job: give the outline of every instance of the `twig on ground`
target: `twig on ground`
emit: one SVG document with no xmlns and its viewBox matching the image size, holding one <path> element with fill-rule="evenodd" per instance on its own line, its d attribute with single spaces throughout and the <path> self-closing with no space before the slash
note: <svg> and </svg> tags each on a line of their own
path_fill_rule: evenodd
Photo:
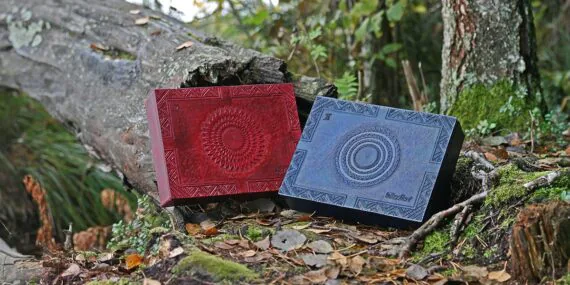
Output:
<svg viewBox="0 0 570 285">
<path fill-rule="evenodd" d="M 476 163 L 481 165 L 488 170 L 494 170 L 495 168 L 492 163 L 491 163 L 482 155 L 477 152 L 473 151 L 468 151 L 463 154 L 466 157 L 473 159 Z"/>
<path fill-rule="evenodd" d="M 530 192 L 542 187 L 551 185 L 554 182 L 558 179 L 563 176 L 570 175 L 570 171 L 566 170 L 567 171 L 554 171 L 549 173 L 534 180 L 523 185 L 526 190 Z"/>
<path fill-rule="evenodd" d="M 482 171 L 476 172 L 472 172 L 472 175 L 476 178 L 482 180 L 482 192 L 474 195 L 468 199 L 445 210 L 439 212 L 434 215 L 426 222 L 409 236 L 406 241 L 398 250 L 398 257 L 402 259 L 408 257 L 410 253 L 417 243 L 434 230 L 441 222 L 445 218 L 455 214 L 461 211 L 465 208 L 474 204 L 481 202 L 486 198 L 491 187 L 492 180 L 497 177 L 497 172 L 494 170 L 489 173 L 486 173 Z"/>
</svg>

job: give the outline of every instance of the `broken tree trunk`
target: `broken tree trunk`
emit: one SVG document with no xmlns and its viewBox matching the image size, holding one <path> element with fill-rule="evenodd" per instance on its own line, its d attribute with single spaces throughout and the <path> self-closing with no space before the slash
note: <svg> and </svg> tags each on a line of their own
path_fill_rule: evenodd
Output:
<svg viewBox="0 0 570 285">
<path fill-rule="evenodd" d="M 548 203 L 535 205 L 531 205 L 524 209 L 518 214 L 517 221 L 513 228 L 510 244 L 511 258 L 511 267 L 515 277 L 524 283 L 531 284 L 540 282 L 543 277 L 550 277 L 555 280 L 566 274 L 570 253 L 570 203 L 559 201 L 553 201 Z"/>
<path fill-rule="evenodd" d="M 528 111 L 541 104 L 535 34 L 530 0 L 473 1 L 459 0 L 442 0 L 442 15 L 444 26 L 444 35 L 442 53 L 442 79 L 440 83 L 441 111 L 459 117 L 464 129 L 476 127 L 480 120 L 488 120 L 508 128 L 520 128 L 523 123 L 529 119 Z M 520 121 L 514 120 L 520 116 Z"/>
<path fill-rule="evenodd" d="M 216 39 L 203 36 L 176 20 L 145 9 L 137 16 L 128 12 L 140 8 L 121 0 L 2 0 L 0 6 L 0 85 L 21 90 L 40 101 L 52 115 L 63 122 L 76 132 L 78 137 L 89 149 L 93 149 L 102 159 L 112 164 L 135 188 L 156 198 L 156 193 L 144 104 L 148 92 L 154 88 L 171 88 L 195 86 L 292 82 L 285 63 L 281 60 Z M 306 113 L 315 95 L 335 96 L 335 87 L 317 79 L 303 77 L 294 83 L 299 106 Z M 192 46 L 177 51 L 177 46 L 192 40 Z M 135 19 L 152 16 L 141 21 L 135 25 Z"/>
</svg>

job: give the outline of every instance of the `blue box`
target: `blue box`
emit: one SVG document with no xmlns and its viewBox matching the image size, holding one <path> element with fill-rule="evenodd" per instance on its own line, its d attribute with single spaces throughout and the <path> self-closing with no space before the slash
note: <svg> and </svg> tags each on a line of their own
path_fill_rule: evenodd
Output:
<svg viewBox="0 0 570 285">
<path fill-rule="evenodd" d="M 324 97 L 317 97 L 279 192 L 293 209 L 337 217 L 347 221 L 398 227 L 418 226 L 436 212 L 450 205 L 450 183 L 464 138 L 459 122 L 453 117 L 353 102 Z"/>
</svg>

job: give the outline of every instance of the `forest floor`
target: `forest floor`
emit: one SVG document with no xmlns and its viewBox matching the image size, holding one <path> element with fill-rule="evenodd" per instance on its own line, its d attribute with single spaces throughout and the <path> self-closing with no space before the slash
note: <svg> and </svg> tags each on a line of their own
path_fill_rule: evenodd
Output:
<svg viewBox="0 0 570 285">
<path fill-rule="evenodd" d="M 183 207 L 184 227 L 175 227 L 175 215 L 159 209 L 146 197 L 139 197 L 139 207 L 134 213 L 125 208 L 125 203 L 108 191 L 102 199 L 111 201 L 113 207 L 124 209 L 125 219 L 112 227 L 96 227 L 73 235 L 62 245 L 54 245 L 49 236 L 42 241 L 49 248 L 41 259 L 42 271 L 38 278 L 45 284 L 81 283 L 102 284 L 357 284 L 451 284 L 462 282 L 487 284 L 523 282 L 570 284 L 569 265 L 570 207 L 570 148 L 554 151 L 554 144 L 538 146 L 522 140 L 516 133 L 508 136 L 494 136 L 466 143 L 453 180 L 452 208 L 437 214 L 420 229 L 407 231 L 373 226 L 346 224 L 334 219 L 290 210 L 282 200 L 260 199 L 244 203 L 233 201 Z M 542 231 L 537 238 L 513 233 L 515 229 L 523 233 L 531 232 L 535 223 Z M 549 241 L 547 246 L 532 245 L 538 240 Z M 556 213 L 569 214 L 558 217 Z"/>
</svg>

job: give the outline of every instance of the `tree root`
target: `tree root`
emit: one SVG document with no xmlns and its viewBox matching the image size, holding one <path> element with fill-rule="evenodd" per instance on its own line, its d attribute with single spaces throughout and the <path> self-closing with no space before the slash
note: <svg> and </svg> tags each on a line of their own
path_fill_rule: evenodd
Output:
<svg viewBox="0 0 570 285">
<path fill-rule="evenodd" d="M 472 151 L 468 151 L 463 154 L 466 157 L 473 159 L 475 162 L 476 163 L 482 166 L 486 169 L 490 171 L 495 169 L 494 165 L 488 161 L 485 157 L 477 152 L 470 150 Z"/>
<path fill-rule="evenodd" d="M 439 212 L 435 214 L 419 228 L 412 233 L 411 235 L 404 239 L 402 245 L 380 253 L 383 255 L 397 255 L 400 259 L 407 258 L 418 243 L 436 228 L 437 228 L 444 219 L 451 216 L 464 211 L 466 213 L 470 210 L 465 210 L 475 204 L 482 202 L 487 196 L 492 184 L 492 180 L 498 176 L 497 171 L 494 170 L 488 173 L 482 171 L 476 172 L 472 172 L 472 175 L 476 178 L 482 181 L 482 187 L 483 191 L 470 197 L 470 198 L 447 209 Z"/>
</svg>

